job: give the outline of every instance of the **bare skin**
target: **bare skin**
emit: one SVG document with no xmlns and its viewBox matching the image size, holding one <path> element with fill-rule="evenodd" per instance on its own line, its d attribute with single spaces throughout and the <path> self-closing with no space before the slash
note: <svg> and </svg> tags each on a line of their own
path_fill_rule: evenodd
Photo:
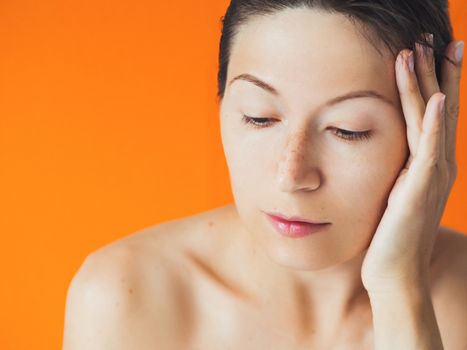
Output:
<svg viewBox="0 0 467 350">
<path fill-rule="evenodd" d="M 258 260 L 261 253 L 247 247 L 243 230 L 237 231 L 239 223 L 237 211 L 232 204 L 192 216 L 168 222 L 145 229 L 101 248 L 88 257 L 75 278 L 69 292 L 65 328 L 64 350 L 84 349 L 266 349 L 372 349 L 372 321 L 369 300 L 364 290 L 351 304 L 336 329 L 325 328 L 327 324 L 335 325 L 335 316 L 331 312 L 318 319 L 314 317 L 319 306 L 304 293 L 304 289 L 267 275 L 260 276 Z M 433 302 L 445 349 L 462 350 L 461 344 L 455 342 L 465 326 L 467 303 L 465 296 L 467 289 L 467 236 L 441 226 L 432 261 L 432 292 Z M 328 288 L 330 294 L 340 286 L 337 282 Z"/>
<path fill-rule="evenodd" d="M 372 314 L 368 296 L 360 277 L 363 258 L 387 201 L 388 194 L 408 156 L 407 135 L 394 75 L 394 56 L 381 57 L 350 23 L 339 16 L 300 9 L 252 21 L 241 30 L 233 46 L 227 81 L 243 73 L 254 74 L 274 85 L 280 94 L 274 94 L 251 83 L 240 80 L 228 85 L 220 109 L 222 140 L 236 204 L 154 226 L 104 247 L 89 256 L 74 279 L 67 299 L 64 350 L 88 349 L 369 349 L 373 347 Z M 445 349 L 464 349 L 462 335 L 467 319 L 467 237 L 441 227 L 431 259 L 431 294 Z M 332 222 L 326 232 L 299 239 L 292 239 L 278 235 L 265 219 L 263 210 L 303 216 L 310 220 Z M 387 101 L 371 97 L 357 98 L 324 108 L 324 102 L 353 90 L 375 90 Z M 357 131 L 372 130 L 372 138 L 364 141 L 345 141 L 331 132 L 336 128 Z M 242 114 L 268 119 L 272 125 L 255 130 L 242 122 Z"/>
</svg>

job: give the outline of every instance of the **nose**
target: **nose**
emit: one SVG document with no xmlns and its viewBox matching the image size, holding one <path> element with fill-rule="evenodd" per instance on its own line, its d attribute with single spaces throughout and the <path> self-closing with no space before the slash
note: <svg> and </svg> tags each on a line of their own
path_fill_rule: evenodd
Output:
<svg viewBox="0 0 467 350">
<path fill-rule="evenodd" d="M 320 183 L 320 174 L 316 164 L 313 163 L 312 156 L 316 156 L 318 150 L 312 149 L 311 144 L 306 131 L 301 131 L 290 133 L 285 141 L 285 145 L 281 151 L 278 166 L 277 180 L 281 191 L 289 192 L 298 191 L 310 191 L 319 187 Z"/>
</svg>

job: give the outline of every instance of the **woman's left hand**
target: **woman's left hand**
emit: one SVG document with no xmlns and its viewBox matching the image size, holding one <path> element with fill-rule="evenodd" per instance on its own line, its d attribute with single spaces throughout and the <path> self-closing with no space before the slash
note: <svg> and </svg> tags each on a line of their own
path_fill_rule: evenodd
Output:
<svg viewBox="0 0 467 350">
<path fill-rule="evenodd" d="M 369 293 L 386 292 L 415 283 L 421 283 L 428 287 L 430 262 L 442 215 L 452 187 L 457 176 L 457 167 L 455 150 L 459 100 L 459 85 L 461 73 L 461 63 L 456 60 L 456 41 L 452 41 L 447 47 L 445 54 L 454 61 L 455 65 L 444 59 L 441 67 L 442 81 L 440 90 L 436 76 L 434 60 L 431 48 L 428 59 L 423 55 L 421 46 L 417 43 L 414 58 L 415 71 L 410 71 L 404 59 L 411 51 L 407 49 L 401 51 L 396 62 L 396 79 L 407 128 L 407 137 L 410 150 L 410 155 L 405 166 L 401 171 L 388 198 L 388 204 L 366 253 L 362 267 L 361 278 L 365 287 Z M 445 96 L 445 109 L 440 111 Z"/>
</svg>

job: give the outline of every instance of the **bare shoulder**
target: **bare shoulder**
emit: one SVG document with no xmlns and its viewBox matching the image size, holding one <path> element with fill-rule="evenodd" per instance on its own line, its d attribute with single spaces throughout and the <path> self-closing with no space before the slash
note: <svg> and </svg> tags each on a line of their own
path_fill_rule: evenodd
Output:
<svg viewBox="0 0 467 350">
<path fill-rule="evenodd" d="M 190 309 L 189 279 L 183 277 L 190 273 L 184 258 L 184 251 L 188 246 L 192 249 L 209 249 L 203 246 L 208 240 L 199 239 L 204 226 L 214 225 L 224 208 L 218 208 L 213 210 L 182 218 L 161 223 L 141 230 L 104 246 L 88 255 L 71 281 L 67 294 L 63 350 L 86 349 L 148 349 L 155 346 L 165 349 L 176 349 L 183 348 L 191 330 L 186 318 Z"/>
<path fill-rule="evenodd" d="M 440 281 L 444 279 L 457 278 L 466 278 L 465 272 L 467 271 L 467 234 L 447 227 L 441 227 L 436 244 L 434 249 L 434 253 L 437 257 L 436 262 L 433 267 L 433 271 L 432 272 L 436 278 Z"/>
<path fill-rule="evenodd" d="M 170 339 L 171 333 L 176 328 L 172 327 L 172 322 L 177 322 L 171 303 L 175 294 L 171 293 L 174 285 L 174 277 L 169 270 L 170 265 L 164 255 L 155 255 L 151 260 L 151 266 L 143 267 L 144 259 L 140 254 L 143 249 L 132 245 L 115 244 L 87 256 L 70 283 L 67 294 L 63 346 L 63 350 L 86 349 L 90 350 L 111 349 L 148 349 L 152 346 L 165 344 L 162 348 L 171 349 L 176 337 L 171 340 L 171 344 L 164 342 Z M 149 296 L 148 284 L 151 284 L 152 299 Z M 148 273 L 149 267 L 152 273 Z M 149 275 L 151 280 L 146 279 Z"/>
<path fill-rule="evenodd" d="M 467 335 L 465 331 L 465 326 L 467 322 L 467 234 L 442 226 L 435 251 L 438 253 L 438 258 L 432 272 L 433 278 L 432 291 L 433 299 L 433 303 L 445 349 L 463 349 L 467 348 Z"/>
</svg>

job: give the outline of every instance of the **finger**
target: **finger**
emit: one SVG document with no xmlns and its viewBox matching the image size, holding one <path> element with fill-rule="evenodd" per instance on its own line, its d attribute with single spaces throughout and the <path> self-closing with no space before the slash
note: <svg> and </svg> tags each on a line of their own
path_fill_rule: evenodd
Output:
<svg viewBox="0 0 467 350">
<path fill-rule="evenodd" d="M 429 33 L 424 33 L 424 38 L 427 44 L 421 44 L 417 42 L 415 45 L 416 49 L 415 56 L 416 61 L 415 68 L 417 74 L 420 90 L 425 102 L 427 103 L 434 93 L 439 92 L 440 90 L 436 73 L 435 59 L 434 56 L 433 34 Z M 444 154 L 445 142 L 445 121 L 443 117 L 440 123 L 442 123 L 441 127 L 442 131 L 441 137 L 440 148 L 441 154 Z"/>
<path fill-rule="evenodd" d="M 426 33 L 424 35 L 430 46 L 423 45 L 417 42 L 415 45 L 416 50 L 415 53 L 415 68 L 417 75 L 422 96 L 426 104 L 428 101 L 434 93 L 440 91 L 436 75 L 436 69 L 434 57 L 433 52 L 433 34 Z"/>
<path fill-rule="evenodd" d="M 421 190 L 431 179 L 433 174 L 440 168 L 440 159 L 443 163 L 445 159 L 441 157 L 441 146 L 443 130 L 442 127 L 442 119 L 444 115 L 444 111 L 440 111 L 440 104 L 443 100 L 444 94 L 439 92 L 434 94 L 428 102 L 423 124 L 423 131 L 420 137 L 419 151 L 413 161 L 412 166 L 409 170 L 412 174 L 412 185 Z"/>
<path fill-rule="evenodd" d="M 456 134 L 458 121 L 459 107 L 459 89 L 462 67 L 462 56 L 460 60 L 456 60 L 456 50 L 460 55 L 463 51 L 464 41 L 453 41 L 446 47 L 445 54 L 452 62 L 445 58 L 444 59 L 441 66 L 442 79 L 441 84 L 441 90 L 446 96 L 446 139 L 446 161 L 451 165 L 455 167 L 456 161 Z"/>
<path fill-rule="evenodd" d="M 425 112 L 425 103 L 419 89 L 417 78 L 415 72 L 410 70 L 405 58 L 409 58 L 409 54 L 413 52 L 405 49 L 400 52 L 396 61 L 396 80 L 399 92 L 403 112 L 407 128 L 407 136 L 410 153 L 407 166 L 406 164 L 407 169 L 417 152 L 417 148 L 419 143 L 419 138 L 422 131 L 422 126 L 423 116 Z"/>
<path fill-rule="evenodd" d="M 423 45 L 419 43 L 415 44 L 417 52 L 415 57 L 419 59 L 419 63 L 417 75 L 419 78 L 420 89 L 425 101 L 428 102 L 429 100 L 435 93 L 440 91 L 438 80 L 436 74 L 436 70 L 434 54 L 434 36 L 430 33 L 424 33 L 424 38 L 428 44 Z M 445 134 L 446 124 L 444 116 L 444 112 L 442 112 L 440 123 L 440 134 L 439 151 L 443 158 L 442 161 L 445 162 Z"/>
</svg>

